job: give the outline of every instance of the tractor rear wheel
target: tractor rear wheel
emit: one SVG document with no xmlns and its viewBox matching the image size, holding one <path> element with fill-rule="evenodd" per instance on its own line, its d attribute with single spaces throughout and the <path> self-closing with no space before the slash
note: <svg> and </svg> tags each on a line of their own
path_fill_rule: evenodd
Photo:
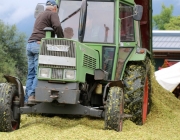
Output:
<svg viewBox="0 0 180 140">
<path fill-rule="evenodd" d="M 15 107 L 19 107 L 18 100 L 19 100 L 18 95 L 17 88 L 14 84 L 6 83 L 2 85 L 0 89 L 0 132 L 11 132 L 11 131 L 19 129 L 20 123 L 20 115 L 17 111 L 17 109 L 15 112 Z"/>
<path fill-rule="evenodd" d="M 105 112 L 105 129 L 110 129 L 118 131 L 122 131 L 123 121 L 124 105 L 124 96 L 123 89 L 119 87 L 111 87 L 108 94 L 106 103 Z"/>
<path fill-rule="evenodd" d="M 124 91 L 125 91 L 124 96 L 125 101 L 124 108 L 124 113 L 129 114 L 133 116 L 133 117 L 129 119 L 138 125 L 141 125 L 145 123 L 147 116 L 147 115 L 150 111 L 151 103 L 151 90 L 150 71 L 150 60 L 147 60 L 142 63 L 134 63 L 128 64 L 125 71 L 124 78 L 123 78 L 125 86 Z"/>
</svg>

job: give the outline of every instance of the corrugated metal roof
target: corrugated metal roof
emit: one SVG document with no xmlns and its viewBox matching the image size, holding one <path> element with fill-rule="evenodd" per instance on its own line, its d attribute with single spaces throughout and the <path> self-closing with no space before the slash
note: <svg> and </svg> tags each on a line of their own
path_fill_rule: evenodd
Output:
<svg viewBox="0 0 180 140">
<path fill-rule="evenodd" d="M 180 31 L 168 31 L 154 30 L 153 33 L 153 50 L 163 50 L 180 51 Z"/>
</svg>

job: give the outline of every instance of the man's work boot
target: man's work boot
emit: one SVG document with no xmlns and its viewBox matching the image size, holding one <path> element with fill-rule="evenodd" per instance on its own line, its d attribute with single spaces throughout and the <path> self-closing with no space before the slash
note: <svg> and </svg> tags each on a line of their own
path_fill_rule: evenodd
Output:
<svg viewBox="0 0 180 140">
<path fill-rule="evenodd" d="M 29 96 L 28 100 L 28 104 L 35 104 L 35 96 L 33 95 L 31 96 Z"/>
</svg>

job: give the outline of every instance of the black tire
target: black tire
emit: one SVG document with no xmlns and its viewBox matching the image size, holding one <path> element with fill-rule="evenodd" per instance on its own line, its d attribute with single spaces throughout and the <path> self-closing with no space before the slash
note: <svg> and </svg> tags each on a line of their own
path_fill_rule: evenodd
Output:
<svg viewBox="0 0 180 140">
<path fill-rule="evenodd" d="M 110 129 L 118 131 L 122 131 L 123 121 L 124 105 L 124 97 L 123 93 L 124 95 L 122 88 L 118 87 L 111 87 L 108 94 L 106 103 L 105 112 L 105 129 Z"/>
<path fill-rule="evenodd" d="M 20 113 L 16 114 L 16 119 L 14 119 L 14 106 L 13 101 L 17 100 L 18 96 L 18 94 L 17 89 L 15 85 L 8 83 L 6 83 L 2 85 L 0 89 L 0 132 L 10 132 L 19 129 L 20 125 Z"/>
<path fill-rule="evenodd" d="M 133 116 L 133 117 L 129 119 L 138 125 L 141 125 L 145 123 L 147 116 L 147 115 L 150 111 L 151 103 L 151 89 L 150 70 L 150 60 L 147 59 L 141 63 L 135 62 L 129 63 L 126 68 L 125 71 L 123 80 L 125 85 L 124 92 L 125 92 L 124 95 L 125 102 L 124 107 L 124 113 L 129 114 Z"/>
</svg>

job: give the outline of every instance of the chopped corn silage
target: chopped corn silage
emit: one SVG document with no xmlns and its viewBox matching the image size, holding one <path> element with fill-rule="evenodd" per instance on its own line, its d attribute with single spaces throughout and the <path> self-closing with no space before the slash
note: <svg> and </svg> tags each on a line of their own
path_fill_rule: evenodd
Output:
<svg viewBox="0 0 180 140">
<path fill-rule="evenodd" d="M 0 132 L 0 140 L 70 140 L 74 139 L 81 140 L 114 140 L 118 139 L 125 140 L 180 140 L 180 101 L 176 98 L 175 98 L 173 94 L 167 91 L 160 86 L 155 79 L 154 75 L 153 66 L 151 66 L 152 72 L 151 81 L 152 79 L 152 106 L 151 111 L 148 116 L 146 123 L 142 126 L 137 126 L 132 122 L 128 120 L 124 121 L 123 128 L 123 132 L 118 132 L 111 130 L 103 130 L 104 125 L 104 121 L 100 119 L 88 118 L 87 117 L 81 118 L 75 118 L 55 117 L 51 118 L 39 116 L 34 116 L 22 115 L 21 120 L 21 129 L 8 133 L 4 133 Z"/>
</svg>

